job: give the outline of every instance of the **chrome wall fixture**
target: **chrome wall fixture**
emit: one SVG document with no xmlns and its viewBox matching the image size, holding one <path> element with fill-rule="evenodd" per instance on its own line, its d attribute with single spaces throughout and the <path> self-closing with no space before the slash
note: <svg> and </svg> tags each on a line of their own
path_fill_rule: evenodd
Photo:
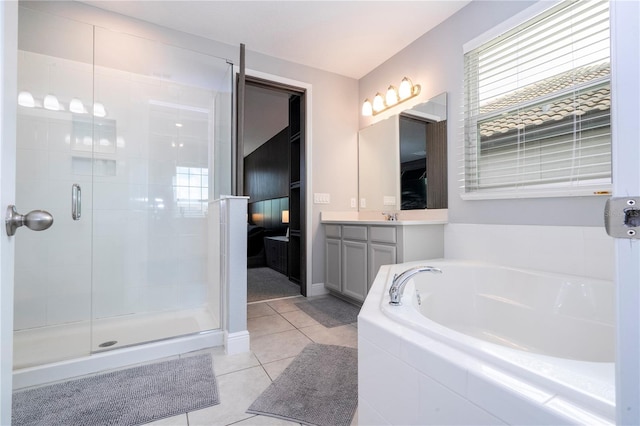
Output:
<svg viewBox="0 0 640 426">
<path fill-rule="evenodd" d="M 416 96 L 420 93 L 421 88 L 419 84 L 414 85 L 410 79 L 405 76 L 396 90 L 396 86 L 390 85 L 384 97 L 379 91 L 375 96 L 372 103 L 367 97 L 362 106 L 362 116 L 374 116 L 390 108 Z"/>
</svg>

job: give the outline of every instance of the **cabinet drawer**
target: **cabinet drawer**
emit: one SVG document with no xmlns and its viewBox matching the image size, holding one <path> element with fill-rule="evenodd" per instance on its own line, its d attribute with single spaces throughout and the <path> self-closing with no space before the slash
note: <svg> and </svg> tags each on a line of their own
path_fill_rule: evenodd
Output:
<svg viewBox="0 0 640 426">
<path fill-rule="evenodd" d="M 358 240 L 367 241 L 367 226 L 352 226 L 344 225 L 343 228 L 343 238 L 351 240 Z"/>
<path fill-rule="evenodd" d="M 371 241 L 373 242 L 392 243 L 396 243 L 396 226 L 371 226 L 370 229 L 371 237 Z"/>
<path fill-rule="evenodd" d="M 339 225 L 325 225 L 325 231 L 326 237 L 339 238 L 341 237 L 341 226 Z"/>
</svg>

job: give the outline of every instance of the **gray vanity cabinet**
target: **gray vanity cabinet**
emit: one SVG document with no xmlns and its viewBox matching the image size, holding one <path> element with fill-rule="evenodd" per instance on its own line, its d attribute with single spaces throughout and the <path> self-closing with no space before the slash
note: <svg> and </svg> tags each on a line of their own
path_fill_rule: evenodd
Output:
<svg viewBox="0 0 640 426">
<path fill-rule="evenodd" d="M 367 263 L 368 251 L 367 240 L 368 230 L 366 226 L 337 225 L 325 225 L 326 234 L 325 251 L 325 288 L 359 301 L 364 301 L 368 288 L 368 274 Z M 345 268 L 341 265 L 350 265 Z"/>
<path fill-rule="evenodd" d="M 443 224 L 423 225 L 405 225 L 397 224 L 389 225 L 325 223 L 325 287 L 332 292 L 341 294 L 357 301 L 364 301 L 371 285 L 379 269 L 382 265 L 399 263 L 423 259 L 441 258 L 443 254 Z"/>
<path fill-rule="evenodd" d="M 356 225 L 343 225 L 342 228 L 343 237 L 342 242 L 342 260 L 341 264 L 342 286 L 342 293 L 347 296 L 360 301 L 364 301 L 368 290 L 368 270 L 367 266 L 368 256 L 368 227 Z"/>
<path fill-rule="evenodd" d="M 370 226 L 370 242 L 368 248 L 369 265 L 367 293 L 379 269 L 382 265 L 393 264 L 397 263 L 397 228 L 394 226 Z"/>
<path fill-rule="evenodd" d="M 342 291 L 342 281 L 340 264 L 342 263 L 341 256 L 341 225 L 327 225 L 325 228 L 326 235 L 325 246 L 325 287 L 329 290 L 341 293 Z"/>
</svg>

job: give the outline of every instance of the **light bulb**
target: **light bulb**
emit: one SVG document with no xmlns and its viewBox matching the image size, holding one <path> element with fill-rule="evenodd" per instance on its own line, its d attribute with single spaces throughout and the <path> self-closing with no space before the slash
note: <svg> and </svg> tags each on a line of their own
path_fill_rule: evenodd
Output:
<svg viewBox="0 0 640 426">
<path fill-rule="evenodd" d="M 413 92 L 413 85 L 411 81 L 406 77 L 404 77 L 399 87 L 399 89 L 398 93 L 401 100 L 407 99 L 408 98 L 412 96 Z"/>
<path fill-rule="evenodd" d="M 18 98 L 18 103 L 20 106 L 33 108 L 35 105 L 35 101 L 32 94 L 27 91 L 23 91 L 19 93 Z"/>
<path fill-rule="evenodd" d="M 374 98 L 373 103 L 373 111 L 378 112 L 384 109 L 384 101 L 382 95 L 379 93 L 377 93 Z"/>
<path fill-rule="evenodd" d="M 105 117 L 106 115 L 106 111 L 104 105 L 96 102 L 93 107 L 93 115 L 97 117 Z"/>
<path fill-rule="evenodd" d="M 87 112 L 81 100 L 77 98 L 73 98 L 70 102 L 69 106 L 69 110 L 74 113 L 83 114 Z"/>
<path fill-rule="evenodd" d="M 370 116 L 373 114 L 373 110 L 371 102 L 370 103 L 369 99 L 366 99 L 363 104 L 362 107 L 362 115 L 365 116 Z"/>
<path fill-rule="evenodd" d="M 389 107 L 394 105 L 399 102 L 398 101 L 398 95 L 397 91 L 395 87 L 391 85 L 388 89 L 386 93 L 385 100 L 386 105 Z"/>
<path fill-rule="evenodd" d="M 56 111 L 60 110 L 60 105 L 58 100 L 56 96 L 50 94 L 45 96 L 43 103 L 44 108 L 49 110 Z"/>
</svg>

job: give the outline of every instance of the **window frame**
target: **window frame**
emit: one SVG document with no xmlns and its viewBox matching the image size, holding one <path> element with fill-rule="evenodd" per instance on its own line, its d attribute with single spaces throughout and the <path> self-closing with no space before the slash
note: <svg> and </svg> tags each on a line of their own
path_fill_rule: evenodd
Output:
<svg viewBox="0 0 640 426">
<path fill-rule="evenodd" d="M 462 107 L 461 143 L 460 178 L 460 195 L 463 200 L 486 199 L 526 198 L 581 196 L 608 195 L 612 189 L 611 174 L 602 181 L 593 180 L 588 183 L 575 184 L 568 180 L 554 183 L 528 184 L 517 188 L 515 180 L 510 186 L 500 188 L 480 188 L 478 177 L 474 180 L 479 184 L 472 189 L 468 187 L 467 181 L 468 173 L 477 172 L 479 168 L 481 144 L 479 135 L 481 122 L 488 117 L 495 116 L 498 112 L 481 113 L 478 97 L 470 100 L 469 90 L 476 95 L 479 82 L 478 68 L 475 68 L 475 81 L 464 69 L 464 87 Z M 464 56 L 480 47 L 494 43 L 507 33 L 535 18 L 549 13 L 564 1 L 557 1 L 551 2 L 541 1 L 463 45 L 463 52 Z M 583 87 L 596 86 L 605 83 L 611 84 L 611 71 L 608 76 L 591 81 Z M 525 101 L 509 108 L 512 112 L 522 108 L 528 103 Z M 556 98 L 568 90 L 550 93 L 549 98 Z M 470 137 L 465 133 L 473 129 L 477 133 Z M 469 112 L 473 119 L 473 126 L 469 126 Z M 469 149 L 477 149 L 476 154 L 469 154 Z M 612 121 L 609 108 L 609 130 Z M 467 146 L 471 137 L 476 139 L 471 139 L 473 145 Z M 467 105 L 472 102 L 471 106 Z"/>
</svg>

